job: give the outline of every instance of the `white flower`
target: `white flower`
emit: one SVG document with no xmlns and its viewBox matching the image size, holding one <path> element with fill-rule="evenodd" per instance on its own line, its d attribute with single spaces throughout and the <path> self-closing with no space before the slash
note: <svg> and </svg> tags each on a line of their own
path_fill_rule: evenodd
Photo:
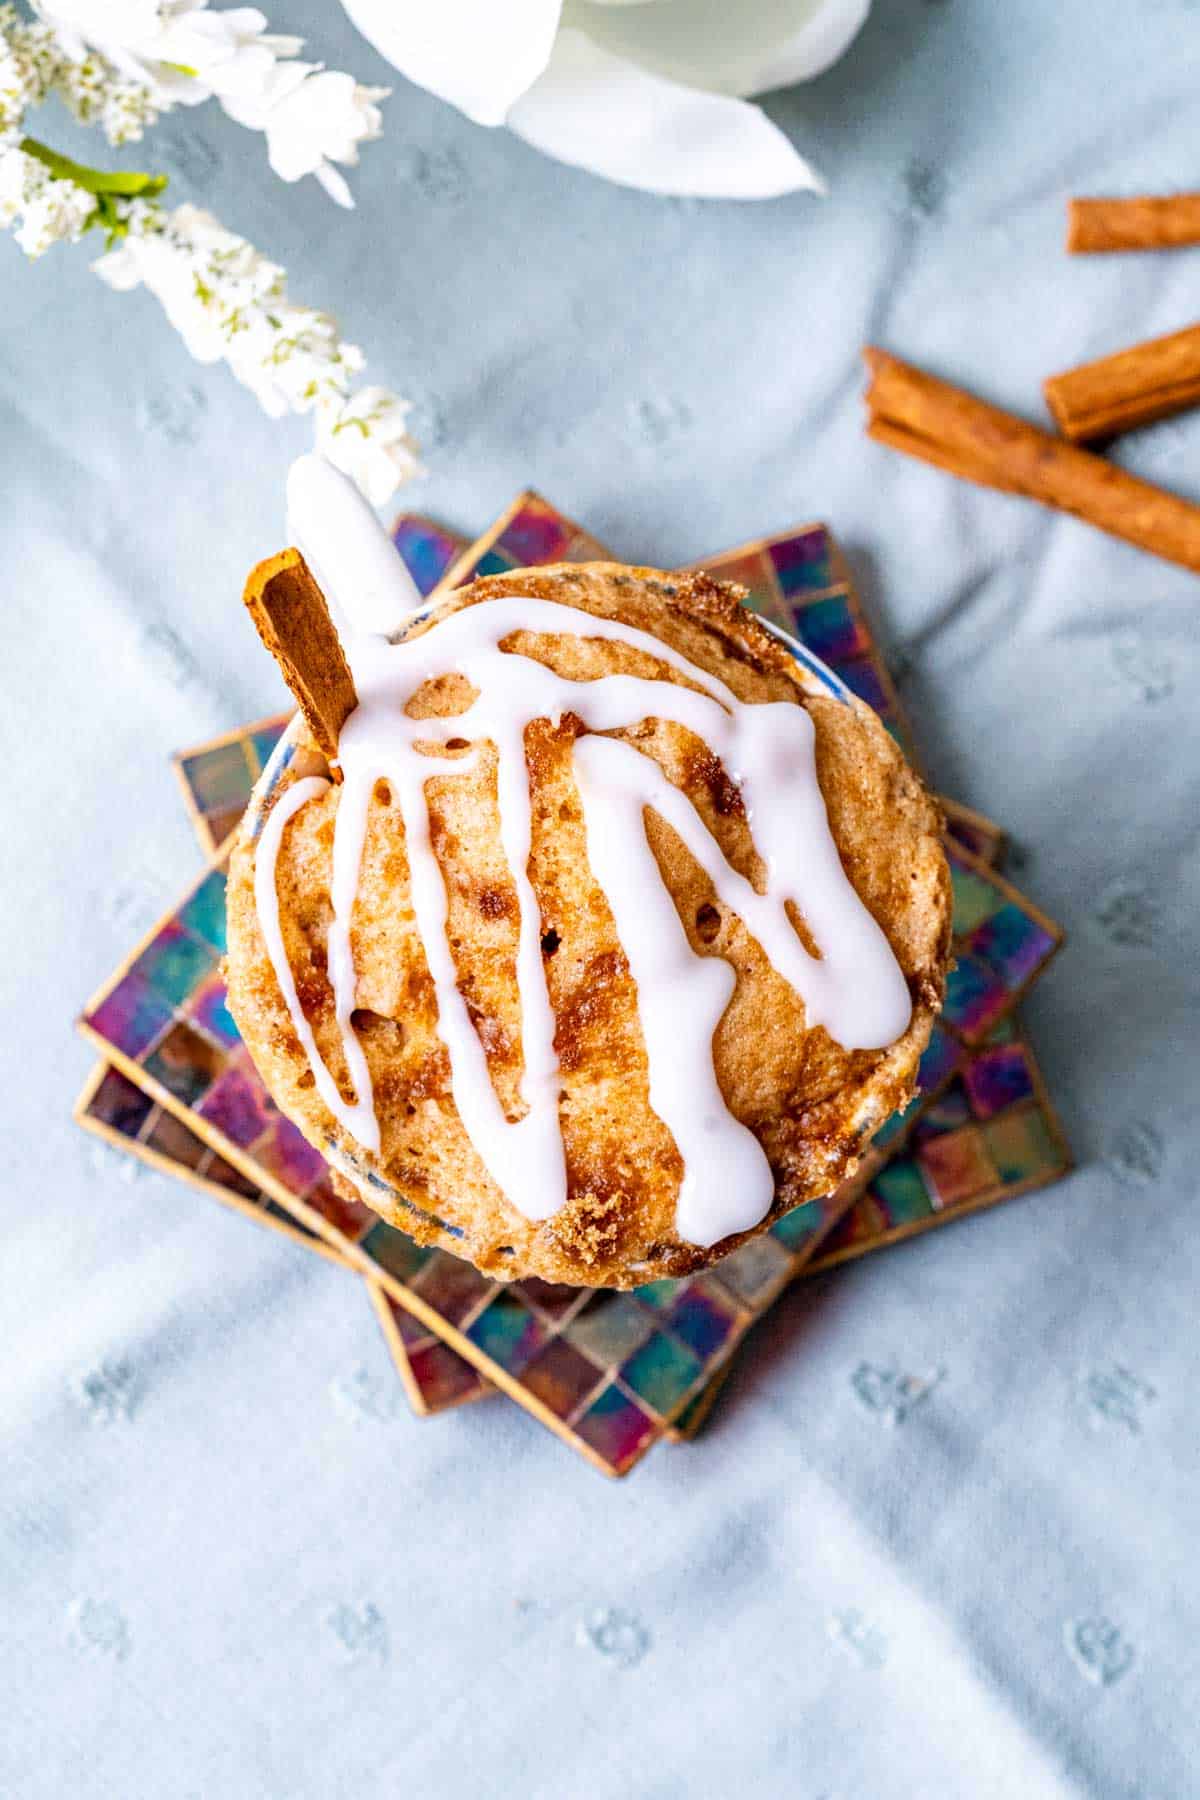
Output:
<svg viewBox="0 0 1200 1800">
<path fill-rule="evenodd" d="M 96 210 L 96 198 L 72 181 L 54 178 L 40 161 L 15 147 L 0 154 L 0 226 L 16 226 L 15 239 L 28 256 L 35 259 L 59 241 L 78 241 Z"/>
<path fill-rule="evenodd" d="M 403 73 L 487 126 L 504 123 L 544 152 L 627 185 L 659 192 L 718 197 L 762 198 L 823 184 L 762 111 L 744 97 L 812 78 L 840 57 L 867 18 L 869 0 L 467 0 L 342 0 L 357 28 Z"/>
<path fill-rule="evenodd" d="M 131 217 L 132 226 L 122 244 L 93 263 L 94 271 L 115 288 L 126 291 L 142 284 L 155 294 L 192 355 L 203 364 L 225 360 L 233 365 L 246 361 L 240 340 L 255 333 L 260 308 L 284 294 L 283 271 L 258 253 L 248 242 L 227 231 L 204 210 L 187 204 L 169 213 L 151 205 Z"/>
<path fill-rule="evenodd" d="M 268 78 L 277 58 L 297 55 L 303 39 L 268 34 L 266 17 L 255 8 L 239 7 L 217 12 L 208 10 L 207 0 L 35 0 L 39 13 L 54 30 L 68 55 L 82 61 L 89 47 L 129 79 L 150 87 L 158 104 L 197 104 L 212 96 L 252 94 Z"/>
<path fill-rule="evenodd" d="M 64 57 L 56 74 L 54 88 L 77 119 L 84 124 L 100 124 L 110 145 L 118 145 L 140 140 L 146 127 L 157 121 L 160 109 L 153 89 L 139 81 L 130 80 L 118 75 L 104 59 L 92 52 L 78 60 Z"/>
<path fill-rule="evenodd" d="M 298 62 L 277 64 L 257 94 L 241 99 L 224 98 L 225 111 L 243 125 L 265 132 L 271 168 L 285 181 L 293 182 L 308 174 L 315 175 L 332 199 L 344 207 L 353 207 L 353 199 L 344 178 L 331 165 L 336 162 L 352 166 L 358 162 L 358 144 L 381 135 L 381 116 L 375 102 L 387 96 L 388 89 L 361 86 L 349 75 Z"/>
<path fill-rule="evenodd" d="M 21 20 L 10 5 L 0 6 L 0 151 L 19 142 L 23 117 L 26 110 L 42 101 L 50 90 L 60 58 L 52 33 L 46 27 Z"/>
<path fill-rule="evenodd" d="M 354 203 L 334 163 L 356 164 L 359 144 L 380 134 L 379 89 L 359 86 L 350 76 L 295 61 L 303 40 L 268 34 L 264 15 L 251 7 L 209 12 L 206 0 L 32 0 L 42 19 L 30 22 L 0 0 L 0 220 L 30 257 L 99 225 L 108 232 L 110 247 L 93 268 L 116 291 L 147 287 L 199 362 L 225 362 L 272 416 L 311 412 L 334 457 L 380 505 L 417 470 L 416 447 L 404 428 L 408 405 L 383 388 L 350 391 L 365 361 L 359 348 L 344 341 L 332 316 L 290 301 L 284 271 L 202 209 L 185 204 L 168 213 L 155 198 L 164 177 L 88 168 L 23 135 L 25 113 L 56 91 L 81 123 L 99 123 L 113 144 L 136 140 L 161 111 L 217 96 L 231 116 L 265 133 L 271 165 L 288 182 L 312 172 L 342 206 Z"/>
<path fill-rule="evenodd" d="M 356 480 L 373 503 L 381 504 L 418 470 L 416 447 L 404 427 L 408 405 L 380 386 L 351 393 L 351 382 L 364 366 L 359 348 L 342 340 L 332 316 L 289 301 L 284 271 L 201 209 L 184 205 L 169 213 L 153 202 L 134 201 L 122 209 L 128 236 L 92 266 L 111 287 L 125 291 L 141 285 L 153 292 L 194 357 L 205 363 L 224 361 L 272 417 L 315 411 L 318 444 L 333 461 Z"/>
<path fill-rule="evenodd" d="M 381 387 L 364 387 L 340 408 L 321 409 L 317 424 L 317 448 L 330 462 L 352 478 L 373 505 L 383 505 L 400 484 L 421 472 L 416 444 L 405 427 L 410 405 Z"/>
<path fill-rule="evenodd" d="M 195 105 L 215 96 L 232 119 L 266 134 L 270 166 L 287 182 L 313 173 L 337 204 L 353 206 L 349 188 L 333 164 L 356 165 L 359 144 L 380 135 L 381 117 L 376 104 L 389 90 L 358 85 L 351 76 L 294 60 L 304 43 L 302 38 L 269 33 L 264 13 L 244 6 L 212 12 L 206 0 L 33 0 L 60 45 L 58 86 L 78 118 L 102 122 L 111 143 L 135 140 L 158 113 L 179 104 Z M 0 129 L 3 124 L 3 78 L 0 72 Z"/>
</svg>

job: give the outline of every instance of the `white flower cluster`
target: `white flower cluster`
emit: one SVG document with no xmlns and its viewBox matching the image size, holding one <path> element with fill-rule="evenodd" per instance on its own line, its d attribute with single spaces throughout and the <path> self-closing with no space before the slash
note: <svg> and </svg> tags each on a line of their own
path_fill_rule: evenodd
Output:
<svg viewBox="0 0 1200 1800">
<path fill-rule="evenodd" d="M 71 181 L 54 178 L 42 163 L 17 147 L 0 154 L 0 223 L 2 227 L 16 226 L 14 237 L 29 257 L 37 257 L 58 241 L 77 241 L 91 222 L 97 206 L 96 197 Z"/>
<path fill-rule="evenodd" d="M 358 347 L 343 342 L 333 317 L 289 300 L 284 271 L 197 206 L 183 205 L 168 212 L 153 197 L 162 180 L 120 172 L 109 174 L 72 163 L 23 134 L 25 112 L 56 92 L 81 122 L 99 125 L 113 145 L 138 139 L 163 110 L 216 98 L 231 117 L 266 134 L 270 164 L 288 182 L 313 172 L 339 205 L 354 204 L 335 163 L 354 164 L 359 142 L 380 135 L 379 90 L 360 86 L 350 76 L 294 60 L 304 40 L 268 34 L 263 14 L 245 6 L 214 13 L 203 0 L 33 0 L 41 20 L 23 20 L 11 4 L 0 4 L 0 227 L 15 227 L 16 240 L 31 258 L 100 224 L 109 230 L 110 248 L 93 266 L 113 289 L 149 288 L 198 361 L 224 361 L 271 415 L 313 412 L 318 447 L 380 506 L 418 469 L 416 446 L 406 430 L 407 404 L 380 386 L 350 391 L 365 361 Z"/>
<path fill-rule="evenodd" d="M 43 100 L 50 90 L 60 56 L 52 34 L 46 27 L 27 24 L 20 20 L 10 4 L 0 7 L 0 154 L 19 143 L 25 110 Z"/>
<path fill-rule="evenodd" d="M 92 266 L 116 290 L 146 286 L 158 299 L 194 357 L 204 363 L 224 361 L 272 417 L 314 411 L 319 449 L 355 480 L 373 503 L 382 505 L 402 482 L 418 471 L 416 446 L 404 426 L 409 406 L 382 388 L 369 387 L 352 396 L 349 385 L 363 367 L 362 351 L 340 338 L 335 321 L 327 314 L 295 304 L 288 297 L 284 271 L 200 208 L 185 204 L 168 213 L 153 202 L 132 201 L 125 210 L 127 237 Z"/>
<path fill-rule="evenodd" d="M 159 113 L 152 90 L 143 83 L 123 78 L 113 67 L 95 54 L 68 55 L 49 24 L 22 20 L 11 5 L 0 5 L 0 150 L 17 141 L 23 112 L 56 92 L 76 118 L 86 124 L 100 124 L 110 144 L 117 145 L 136 140 Z"/>
<path fill-rule="evenodd" d="M 146 128 L 156 121 L 161 109 L 151 88 L 138 81 L 123 78 L 101 57 L 90 53 L 79 58 L 61 57 L 54 78 L 54 89 L 80 123 L 98 125 L 111 145 L 118 146 L 141 140 Z"/>
<path fill-rule="evenodd" d="M 358 85 L 351 76 L 297 60 L 303 38 L 269 33 L 265 15 L 251 7 L 212 11 L 207 0 L 33 0 L 62 62 L 54 83 L 79 118 L 100 123 L 113 144 L 133 141 L 161 112 L 215 98 L 232 119 L 265 135 L 270 165 L 288 183 L 312 173 L 340 206 L 354 205 L 348 185 L 334 164 L 356 165 L 359 144 L 380 136 L 381 118 L 377 103 L 389 90 Z"/>
</svg>

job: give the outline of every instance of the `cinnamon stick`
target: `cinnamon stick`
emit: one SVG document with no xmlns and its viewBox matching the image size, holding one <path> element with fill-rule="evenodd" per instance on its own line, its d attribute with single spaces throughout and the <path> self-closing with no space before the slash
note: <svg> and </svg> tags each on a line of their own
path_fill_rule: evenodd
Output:
<svg viewBox="0 0 1200 1800">
<path fill-rule="evenodd" d="M 298 549 L 288 549 L 258 564 L 249 576 L 243 598 L 263 642 L 276 661 L 320 749 L 332 763 L 337 758 L 340 729 L 358 703 L 353 680 L 323 594 Z"/>
<path fill-rule="evenodd" d="M 1066 512 L 1145 550 L 1200 573 L 1200 508 L 1134 477 L 1116 466 L 871 346 L 863 352 L 872 377 L 867 395 L 870 436 L 977 484 L 1027 496 Z"/>
<path fill-rule="evenodd" d="M 1150 340 L 1047 379 L 1044 385 L 1045 398 L 1063 434 L 1075 443 L 1094 441 L 1158 420 L 1200 403 L 1200 324 L 1167 336 Z"/>
<path fill-rule="evenodd" d="M 1142 196 L 1131 198 L 1075 198 L 1068 202 L 1067 251 L 1076 254 L 1087 254 L 1164 249 L 1200 244 L 1200 193 L 1191 192 L 1162 196 Z"/>
</svg>

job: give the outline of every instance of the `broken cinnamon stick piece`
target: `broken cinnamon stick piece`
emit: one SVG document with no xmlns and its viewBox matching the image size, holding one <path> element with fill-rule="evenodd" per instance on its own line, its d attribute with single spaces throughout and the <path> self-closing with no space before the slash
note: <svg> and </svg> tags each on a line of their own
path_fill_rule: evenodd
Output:
<svg viewBox="0 0 1200 1800">
<path fill-rule="evenodd" d="M 867 395 L 870 436 L 967 480 L 1038 500 L 1161 557 L 1200 573 L 1200 508 L 1126 473 L 1120 468 L 871 346 L 863 352 L 872 377 Z"/>
<path fill-rule="evenodd" d="M 258 564 L 250 573 L 243 597 L 264 645 L 274 657 L 321 751 L 332 764 L 337 758 L 340 729 L 357 704 L 354 682 L 323 594 L 300 552 L 292 547 Z"/>
<path fill-rule="evenodd" d="M 1139 344 L 1050 378 L 1044 383 L 1045 398 L 1063 434 L 1076 444 L 1103 439 L 1168 416 L 1200 403 L 1200 324 L 1185 330 Z"/>
<path fill-rule="evenodd" d="M 1142 196 L 1131 198 L 1082 198 L 1069 200 L 1067 246 L 1069 253 L 1088 254 L 1166 249 L 1200 244 L 1200 193 L 1191 192 L 1162 196 Z"/>
</svg>

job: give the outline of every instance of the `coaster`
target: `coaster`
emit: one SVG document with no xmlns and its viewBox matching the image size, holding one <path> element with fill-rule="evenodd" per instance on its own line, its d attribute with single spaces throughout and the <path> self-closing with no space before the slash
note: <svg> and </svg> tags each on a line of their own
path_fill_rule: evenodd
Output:
<svg viewBox="0 0 1200 1800">
<path fill-rule="evenodd" d="M 911 1122 L 889 1133 L 890 1150 L 865 1180 L 865 1191 L 830 1234 L 805 1273 L 814 1274 L 958 1218 L 1056 1182 L 1073 1167 L 1073 1159 L 1032 1050 L 1026 1041 L 1002 1029 L 974 1053 L 943 1089 Z"/>
<path fill-rule="evenodd" d="M 555 563 L 611 560 L 611 553 L 583 527 L 560 512 L 534 490 L 524 490 L 483 534 L 465 547 L 430 593 L 439 595 L 484 576 L 507 573 L 513 569 Z"/>
<path fill-rule="evenodd" d="M 212 857 L 236 828 L 246 808 L 249 795 L 293 713 L 285 712 L 219 736 L 189 750 L 175 753 L 171 759 L 194 831 L 206 856 Z"/>
<path fill-rule="evenodd" d="M 801 1208 L 706 1275 L 625 1295 L 545 1289 L 544 1283 L 498 1287 L 443 1251 L 422 1252 L 389 1226 L 345 1219 L 314 1153 L 262 1095 L 250 1123 L 232 1106 L 233 1122 L 254 1134 L 242 1147 L 224 1135 L 232 1115 L 227 1101 L 252 1084 L 247 1058 L 225 1044 L 235 1083 L 226 1082 L 226 1069 L 184 1098 L 195 1077 L 178 1069 L 180 1043 L 173 1043 L 175 1092 L 167 1090 L 164 1103 L 180 1113 L 194 1100 L 203 1136 L 242 1158 L 267 1152 L 268 1169 L 254 1163 L 270 1193 L 287 1173 L 286 1203 L 310 1212 L 315 1227 L 351 1246 L 376 1263 L 392 1296 L 609 1473 L 622 1473 L 672 1424 L 698 1424 L 704 1387 L 752 1321 L 812 1254 L 837 1211 L 826 1201 Z M 165 1073 L 162 1048 L 184 1026 L 196 1033 L 195 995 L 173 998 L 174 1026 L 169 1030 L 146 998 L 163 955 L 168 966 L 157 997 L 171 981 L 179 928 L 195 922 L 204 882 L 89 1008 L 84 1030 L 108 1039 L 118 1060 L 156 1093 Z M 526 495 L 450 573 L 453 580 L 531 562 L 539 545 L 555 559 L 595 557 L 603 548 L 535 497 Z M 1003 994 L 998 1005 L 968 1013 L 964 1026 L 978 1036 L 1008 1010 L 1057 946 L 1052 927 L 1029 909 L 1033 922 L 1053 943 L 1036 949 L 987 928 L 994 915 L 1021 901 L 1008 887 L 994 891 L 989 907 L 967 882 L 975 910 L 964 915 L 962 937 L 983 930 L 980 947 Z M 825 533 L 827 567 L 810 556 L 817 595 L 828 598 L 835 566 Z M 995 855 L 1001 840 L 996 828 L 972 815 L 978 846 Z M 874 652 L 859 610 L 854 660 Z M 985 867 L 967 853 L 961 860 L 964 877 L 987 883 Z M 953 1065 L 938 1075 L 943 1087 L 956 1071 Z M 197 935 L 209 946 L 215 934 L 202 928 Z M 975 1192 L 973 1205 L 992 1203 Z M 804 585 L 793 572 L 793 594 Z"/>
<path fill-rule="evenodd" d="M 692 564 L 719 579 L 738 583 L 749 589 L 745 604 L 753 612 L 788 631 L 832 669 L 850 690 L 872 707 L 909 756 L 913 758 L 913 736 L 891 676 L 863 610 L 845 558 L 827 526 L 810 522 L 769 538 L 759 539 Z"/>
<path fill-rule="evenodd" d="M 203 1193 L 323 1257 L 357 1273 L 347 1257 L 301 1223 L 255 1183 L 214 1152 L 180 1119 L 163 1109 L 116 1068 L 101 1062 L 92 1072 L 72 1111 L 75 1122 L 113 1147 L 162 1172 L 178 1177 Z M 493 1391 L 472 1367 L 435 1340 L 400 1329 L 391 1320 L 390 1305 L 375 1282 L 365 1283 L 411 1407 L 420 1416 L 430 1416 Z"/>
<path fill-rule="evenodd" d="M 970 1044 L 978 1044 L 1040 977 L 1063 943 L 1063 931 L 994 869 L 948 838 L 946 846 L 954 892 L 953 947 L 957 962 L 948 975 L 941 1024 Z"/>
<path fill-rule="evenodd" d="M 946 817 L 948 831 L 957 842 L 981 861 L 996 869 L 1002 868 L 1007 848 L 1007 837 L 1002 828 L 985 815 L 945 796 L 940 796 L 939 802 Z"/>
<path fill-rule="evenodd" d="M 119 1070 L 102 1061 L 92 1071 L 72 1110 L 75 1122 L 113 1148 L 131 1154 L 153 1169 L 177 1178 L 257 1223 L 349 1270 L 352 1266 L 348 1258 L 297 1220 L 262 1189 L 205 1144 L 183 1121 L 163 1108 Z"/>
</svg>

